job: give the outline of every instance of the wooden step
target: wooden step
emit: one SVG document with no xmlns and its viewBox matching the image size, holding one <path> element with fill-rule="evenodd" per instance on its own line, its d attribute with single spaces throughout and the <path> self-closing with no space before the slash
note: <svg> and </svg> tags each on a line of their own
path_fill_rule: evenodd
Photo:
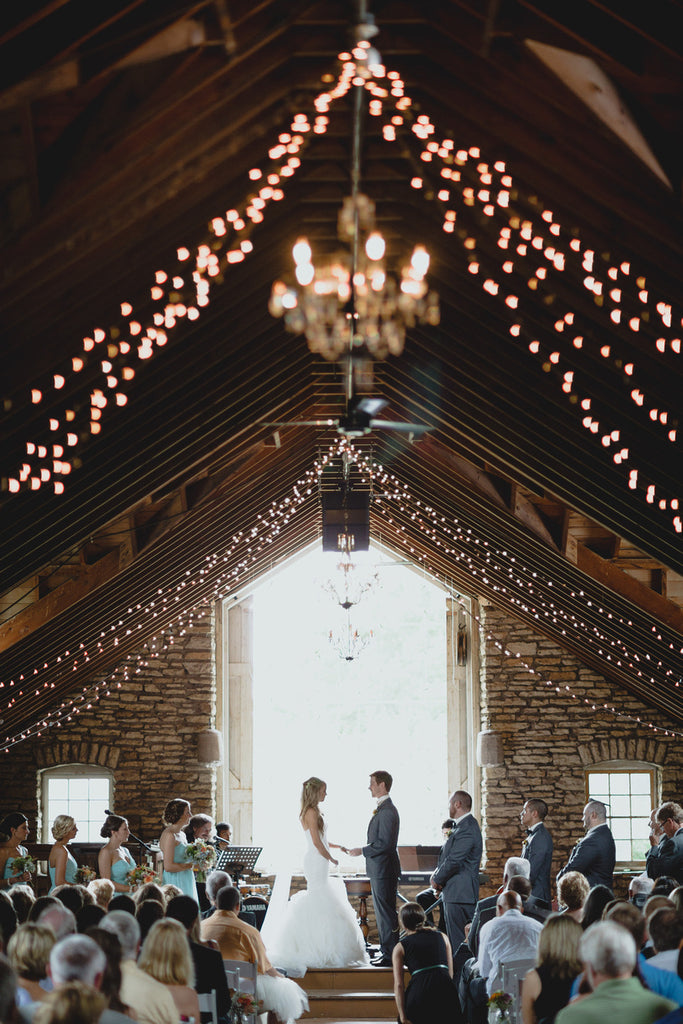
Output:
<svg viewBox="0 0 683 1024">
<path fill-rule="evenodd" d="M 356 991 L 333 989 L 315 989 L 308 992 L 310 1009 L 303 1019 L 324 1018 L 327 1022 L 332 1018 L 345 1021 L 364 1019 L 377 1020 L 396 1020 L 396 1007 L 393 994 L 387 991 L 354 990 Z"/>
<path fill-rule="evenodd" d="M 381 991 L 393 992 L 393 974 L 391 968 L 368 968 L 340 968 L 308 969 L 304 977 L 292 979 L 308 992 L 320 989 L 328 990 Z M 406 974 L 406 983 L 410 976 Z"/>
</svg>

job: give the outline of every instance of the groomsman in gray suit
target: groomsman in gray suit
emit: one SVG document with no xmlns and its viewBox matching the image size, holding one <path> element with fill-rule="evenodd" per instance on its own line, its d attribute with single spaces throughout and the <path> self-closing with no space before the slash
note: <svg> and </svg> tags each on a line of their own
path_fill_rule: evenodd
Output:
<svg viewBox="0 0 683 1024">
<path fill-rule="evenodd" d="M 370 776 L 370 792 L 378 803 L 368 826 L 366 846 L 345 851 L 352 856 L 364 856 L 366 860 L 366 869 L 370 882 L 381 947 L 379 955 L 371 961 L 373 966 L 392 967 L 392 951 L 398 940 L 398 918 L 396 910 L 396 899 L 398 882 L 400 875 L 400 864 L 397 846 L 399 830 L 399 814 L 389 795 L 393 780 L 389 772 L 377 771 Z"/>
<path fill-rule="evenodd" d="M 530 864 L 531 897 L 546 904 L 546 909 L 552 909 L 550 880 L 553 849 L 552 837 L 545 826 L 544 821 L 549 808 L 543 799 L 529 799 L 524 804 L 520 816 L 520 822 L 527 831 L 521 854 Z"/>
<path fill-rule="evenodd" d="M 460 789 L 452 794 L 449 804 L 449 814 L 455 821 L 455 826 L 440 852 L 437 867 L 430 879 L 430 884 L 436 892 L 442 892 L 446 929 L 453 951 L 457 950 L 464 941 L 464 925 L 471 920 L 479 896 L 479 874 L 482 851 L 482 840 L 479 824 L 471 813 L 472 797 Z"/>
</svg>

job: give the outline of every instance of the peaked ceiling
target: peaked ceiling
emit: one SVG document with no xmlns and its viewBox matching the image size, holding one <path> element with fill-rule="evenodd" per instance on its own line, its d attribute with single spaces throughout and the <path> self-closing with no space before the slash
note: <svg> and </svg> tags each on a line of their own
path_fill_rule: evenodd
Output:
<svg viewBox="0 0 683 1024">
<path fill-rule="evenodd" d="M 65 717 L 75 690 L 86 699 L 129 653 L 188 619 L 199 602 L 238 588 L 320 536 L 320 488 L 335 486 L 343 471 L 339 454 L 317 474 L 313 463 L 340 439 L 333 428 L 264 426 L 267 422 L 336 417 L 345 412 L 343 369 L 314 355 L 267 312 L 271 283 L 291 268 L 291 244 L 304 233 L 318 255 L 335 251 L 338 208 L 349 193 L 355 86 L 316 111 L 314 99 L 335 86 L 353 25 L 376 20 L 375 46 L 399 82 L 362 124 L 361 188 L 374 200 L 392 263 L 421 241 L 432 254 L 429 283 L 441 296 L 441 323 L 411 327 L 403 354 L 375 365 L 372 393 L 388 401 L 384 416 L 429 424 L 423 440 L 379 430 L 358 440 L 350 484 L 371 491 L 372 534 L 458 589 L 506 607 L 674 722 L 683 718 L 683 548 L 681 526 L 681 368 L 683 59 L 678 45 L 681 4 L 556 3 L 377 0 L 373 3 L 138 0 L 41 0 L 5 12 L 0 40 L 0 210 L 2 334 L 0 509 L 0 747 Z M 138 349 L 155 316 L 168 305 L 195 307 L 194 259 L 201 244 L 217 255 L 219 272 L 195 321 L 176 309 L 176 323 Z M 309 118 L 291 175 L 278 175 L 285 196 L 250 218 L 251 198 L 289 158 L 272 152 L 283 132 L 291 146 L 295 114 Z M 214 221 L 232 209 L 246 222 L 217 236 Z"/>
</svg>

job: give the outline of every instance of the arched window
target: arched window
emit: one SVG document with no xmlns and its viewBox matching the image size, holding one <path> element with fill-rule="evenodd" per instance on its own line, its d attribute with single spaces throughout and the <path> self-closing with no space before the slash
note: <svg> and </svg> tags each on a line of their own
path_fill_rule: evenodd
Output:
<svg viewBox="0 0 683 1024">
<path fill-rule="evenodd" d="M 114 778 L 110 770 L 100 766 L 84 764 L 68 764 L 42 770 L 41 779 L 42 842 L 52 842 L 50 826 L 58 814 L 68 814 L 74 818 L 79 828 L 78 842 L 95 842 L 100 840 L 100 829 L 105 817 L 105 810 L 112 806 Z"/>
<path fill-rule="evenodd" d="M 657 766 L 648 762 L 625 761 L 609 761 L 592 765 L 586 769 L 586 798 L 603 801 L 607 806 L 607 820 L 615 840 L 617 865 L 638 868 L 644 864 L 649 844 L 648 820 L 652 809 L 658 805 L 659 779 L 659 770 Z"/>
</svg>

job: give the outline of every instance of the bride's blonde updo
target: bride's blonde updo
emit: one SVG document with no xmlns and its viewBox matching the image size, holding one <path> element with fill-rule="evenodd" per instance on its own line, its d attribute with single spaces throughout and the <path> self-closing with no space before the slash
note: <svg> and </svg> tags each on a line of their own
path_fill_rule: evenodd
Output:
<svg viewBox="0 0 683 1024">
<path fill-rule="evenodd" d="M 320 833 L 322 834 L 324 830 L 324 820 L 318 806 L 322 788 L 327 784 L 324 781 L 316 777 L 311 777 L 303 783 L 301 798 L 301 807 L 300 818 L 302 821 L 307 810 L 313 808 L 317 813 L 317 826 Z"/>
</svg>

